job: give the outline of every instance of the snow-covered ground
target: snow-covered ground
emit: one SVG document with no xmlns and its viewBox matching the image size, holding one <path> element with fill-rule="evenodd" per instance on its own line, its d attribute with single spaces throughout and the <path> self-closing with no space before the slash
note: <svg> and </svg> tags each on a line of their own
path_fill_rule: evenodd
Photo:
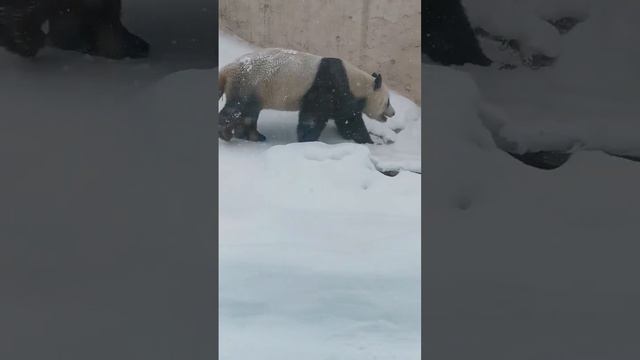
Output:
<svg viewBox="0 0 640 360">
<path fill-rule="evenodd" d="M 526 149 L 563 148 L 580 142 L 582 149 L 601 149 L 640 154 L 640 110 L 636 97 L 640 89 L 640 52 L 628 42 L 640 31 L 636 17 L 638 6 L 634 1 L 553 1 L 544 2 L 556 14 L 586 13 L 586 19 L 567 34 L 552 37 L 558 54 L 558 61 L 553 67 L 536 70 L 522 68 L 512 71 L 466 66 L 458 69 L 423 64 L 424 138 L 424 255 L 424 356 L 433 359 L 631 359 L 639 356 L 638 329 L 640 290 L 637 285 L 640 215 L 640 164 L 605 155 L 598 151 L 580 151 L 558 170 L 546 171 L 530 168 L 497 149 L 483 123 L 499 128 Z M 477 8 L 493 12 L 495 16 L 481 25 L 495 29 L 510 29 L 515 33 L 541 34 L 526 21 L 515 19 L 521 13 L 545 26 L 525 1 L 497 1 L 465 2 L 474 21 L 485 21 L 472 12 Z M 589 4 L 590 8 L 572 7 L 570 3 Z"/>
<path fill-rule="evenodd" d="M 125 23 L 153 44 L 151 59 L 136 61 L 111 61 L 47 48 L 33 61 L 19 59 L 0 48 L 0 328 L 0 359 L 62 358 L 67 359 L 210 359 L 215 351 L 216 318 L 214 306 L 217 294 L 213 281 L 216 272 L 215 249 L 216 172 L 215 165 L 215 67 L 216 17 L 203 15 L 202 5 L 211 1 L 169 1 L 125 0 Z M 190 39 L 206 40 L 211 46 L 191 46 Z M 184 72 L 165 76 L 183 68 Z"/>
<path fill-rule="evenodd" d="M 395 93 L 391 100 L 397 111 L 396 117 L 385 126 L 367 121 L 371 131 L 394 143 L 367 146 L 346 142 L 338 136 L 334 126 L 329 126 L 317 143 L 297 143 L 295 134 L 297 114 L 264 110 L 258 123 L 259 129 L 267 138 L 266 144 L 234 140 L 219 143 L 219 245 L 220 358 L 226 360 L 254 358 L 276 359 L 419 359 L 420 353 L 420 174 L 420 108 Z M 229 35 L 221 34 L 219 41 L 219 62 L 222 66 L 252 49 L 247 44 Z M 376 167 L 386 170 L 403 170 L 395 177 L 384 176 Z"/>
</svg>

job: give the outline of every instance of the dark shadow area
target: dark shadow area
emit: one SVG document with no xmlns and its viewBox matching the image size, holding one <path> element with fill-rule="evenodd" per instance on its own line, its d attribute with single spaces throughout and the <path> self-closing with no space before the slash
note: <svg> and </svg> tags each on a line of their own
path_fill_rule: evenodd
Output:
<svg viewBox="0 0 640 360">
<path fill-rule="evenodd" d="M 22 59 L 0 49 L 0 161 L 2 173 L 0 182 L 0 359 L 214 359 L 217 354 L 217 155 L 215 88 L 217 53 L 217 3 L 213 1 L 124 1 L 124 24 L 152 44 L 149 59 L 110 60 L 47 47 L 34 59 Z"/>
<path fill-rule="evenodd" d="M 173 70 L 178 70 L 192 68 L 211 68 L 217 66 L 218 34 L 217 24 L 218 12 L 218 5 L 217 0 L 187 0 L 183 1 L 167 0 L 124 0 L 124 17 L 131 30 L 136 32 L 152 44 L 151 63 L 165 64 Z"/>
</svg>

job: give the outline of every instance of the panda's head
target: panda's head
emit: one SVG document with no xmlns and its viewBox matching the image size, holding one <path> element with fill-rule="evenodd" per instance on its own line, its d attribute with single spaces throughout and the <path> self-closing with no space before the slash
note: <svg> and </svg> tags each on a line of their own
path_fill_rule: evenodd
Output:
<svg viewBox="0 0 640 360">
<path fill-rule="evenodd" d="M 387 87 L 382 82 L 381 74 L 373 73 L 373 77 L 372 90 L 367 97 L 363 111 L 368 117 L 384 123 L 389 117 L 393 117 L 395 115 L 395 111 L 390 102 L 389 92 Z"/>
</svg>

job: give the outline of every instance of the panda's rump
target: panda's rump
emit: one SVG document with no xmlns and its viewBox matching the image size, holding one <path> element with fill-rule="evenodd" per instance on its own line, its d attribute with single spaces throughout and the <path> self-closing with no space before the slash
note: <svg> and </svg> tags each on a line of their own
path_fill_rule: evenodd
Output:
<svg viewBox="0 0 640 360">
<path fill-rule="evenodd" d="M 280 49 L 268 49 L 239 58 L 238 62 L 240 71 L 239 78 L 243 83 L 242 88 L 253 93 L 259 100 L 264 109 L 291 111 L 299 110 L 301 100 L 314 81 L 321 58 L 312 54 Z"/>
</svg>

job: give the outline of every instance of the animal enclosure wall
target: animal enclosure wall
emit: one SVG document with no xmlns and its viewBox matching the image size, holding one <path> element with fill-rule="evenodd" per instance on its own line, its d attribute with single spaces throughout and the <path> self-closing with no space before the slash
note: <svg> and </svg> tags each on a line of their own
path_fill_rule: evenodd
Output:
<svg viewBox="0 0 640 360">
<path fill-rule="evenodd" d="M 321 1 L 299 0 L 219 0 L 220 27 L 224 30 L 230 32 L 249 42 L 262 47 L 281 47 L 314 53 L 324 56 L 343 58 L 369 72 L 382 72 L 384 81 L 394 90 L 420 104 L 420 65 L 421 57 L 420 40 L 421 6 L 419 0 L 325 0 Z"/>
</svg>

